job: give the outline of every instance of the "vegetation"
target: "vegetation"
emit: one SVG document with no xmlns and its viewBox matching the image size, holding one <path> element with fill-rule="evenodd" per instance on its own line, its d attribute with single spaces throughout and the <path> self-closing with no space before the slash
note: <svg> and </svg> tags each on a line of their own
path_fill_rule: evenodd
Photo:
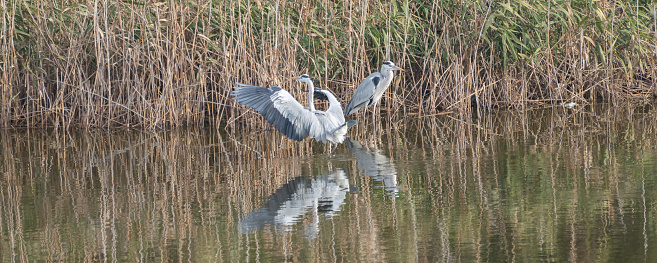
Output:
<svg viewBox="0 0 657 263">
<path fill-rule="evenodd" d="M 443 111 L 480 114 L 498 107 L 524 109 L 541 104 L 611 102 L 654 98 L 656 84 L 657 37 L 655 5 L 646 1 L 541 0 L 535 1 L 371 1 L 367 2 L 302 0 L 298 1 L 146 1 L 70 0 L 66 1 L 2 0 L 0 28 L 0 127 L 25 126 L 32 127 L 73 126 L 90 127 L 135 126 L 147 128 L 187 125 L 263 125 L 260 119 L 245 121 L 244 110 L 229 100 L 229 92 L 236 81 L 261 85 L 278 84 L 298 95 L 301 89 L 287 77 L 307 72 L 346 101 L 361 80 L 387 59 L 407 69 L 394 83 L 382 103 L 389 113 L 401 112 L 428 115 Z"/>
</svg>

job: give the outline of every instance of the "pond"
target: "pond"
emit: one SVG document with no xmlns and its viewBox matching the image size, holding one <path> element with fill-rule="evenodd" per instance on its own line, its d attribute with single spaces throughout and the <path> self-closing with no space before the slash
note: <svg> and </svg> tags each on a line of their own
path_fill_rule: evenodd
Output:
<svg viewBox="0 0 657 263">
<path fill-rule="evenodd" d="M 451 114 L 428 117 L 384 118 L 375 132 L 369 122 L 350 129 L 349 137 L 330 157 L 326 146 L 311 140 L 295 142 L 270 129 L 245 133 L 225 128 L 187 129 L 154 132 L 136 131 L 84 131 L 6 130 L 0 132 L 0 253 L 1 261 L 101 261 L 276 262 L 280 261 L 341 262 L 474 262 L 580 261 L 585 262 L 653 262 L 657 257 L 657 181 L 657 111 L 649 106 L 616 108 L 608 106 L 567 109 L 556 107 L 524 112 L 496 112 L 474 119 Z"/>
</svg>

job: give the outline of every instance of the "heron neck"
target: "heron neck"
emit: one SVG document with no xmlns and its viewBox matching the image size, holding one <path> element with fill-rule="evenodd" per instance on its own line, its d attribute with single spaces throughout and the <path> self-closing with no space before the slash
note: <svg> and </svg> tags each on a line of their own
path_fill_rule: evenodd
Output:
<svg viewBox="0 0 657 263">
<path fill-rule="evenodd" d="M 312 82 L 307 82 L 308 88 L 309 88 L 308 93 L 308 109 L 312 112 L 314 112 L 316 110 L 314 104 L 314 86 Z"/>
<path fill-rule="evenodd" d="M 391 78 L 393 77 L 393 73 L 392 70 L 386 70 L 382 69 L 381 72 L 382 76 L 385 78 Z"/>
<path fill-rule="evenodd" d="M 329 112 L 340 119 L 344 123 L 344 119 L 343 110 L 339 102 L 336 97 L 329 93 L 329 94 L 326 95 L 328 99 L 329 103 L 329 107 L 327 111 L 328 112 Z"/>
</svg>

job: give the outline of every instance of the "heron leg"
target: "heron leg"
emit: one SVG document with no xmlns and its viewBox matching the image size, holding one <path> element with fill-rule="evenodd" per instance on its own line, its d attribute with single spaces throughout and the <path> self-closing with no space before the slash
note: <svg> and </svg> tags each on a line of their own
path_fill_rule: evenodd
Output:
<svg viewBox="0 0 657 263">
<path fill-rule="evenodd" d="M 374 106 L 372 114 L 372 123 L 374 127 L 374 132 L 376 132 L 376 127 L 377 129 L 375 120 L 377 109 L 377 104 L 374 104 Z"/>
<path fill-rule="evenodd" d="M 336 147 L 332 147 L 334 146 L 333 144 L 329 142 L 328 144 L 329 146 L 329 156 L 331 156 Z"/>
<path fill-rule="evenodd" d="M 359 132 L 364 135 L 365 133 L 365 125 L 366 119 L 365 114 L 367 110 L 367 108 L 364 108 L 363 111 L 361 127 Z"/>
</svg>

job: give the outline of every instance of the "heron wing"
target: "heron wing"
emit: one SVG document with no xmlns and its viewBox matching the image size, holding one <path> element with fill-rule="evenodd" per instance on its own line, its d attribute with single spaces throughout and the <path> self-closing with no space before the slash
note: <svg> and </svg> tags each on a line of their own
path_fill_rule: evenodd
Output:
<svg viewBox="0 0 657 263">
<path fill-rule="evenodd" d="M 344 111 L 344 115 L 350 115 L 358 111 L 359 109 L 367 107 L 372 101 L 375 89 L 378 84 L 383 77 L 380 72 L 375 72 L 370 75 L 359 85 L 354 93 L 351 98 Z"/>
<path fill-rule="evenodd" d="M 268 88 L 237 83 L 238 87 L 234 87 L 232 94 L 234 100 L 241 104 L 254 109 L 260 113 L 265 119 L 279 131 L 288 137 L 294 140 L 300 141 L 310 136 L 315 138 L 317 131 L 317 119 L 315 115 L 305 108 L 287 91 L 277 86 L 272 85 L 272 89 Z"/>
<path fill-rule="evenodd" d="M 330 115 L 325 112 L 321 111 L 315 111 L 314 114 L 317 121 L 317 125 L 311 125 L 309 132 L 316 140 L 322 142 L 326 142 L 327 131 L 332 130 L 329 128 L 335 125 L 335 121 Z"/>
</svg>

